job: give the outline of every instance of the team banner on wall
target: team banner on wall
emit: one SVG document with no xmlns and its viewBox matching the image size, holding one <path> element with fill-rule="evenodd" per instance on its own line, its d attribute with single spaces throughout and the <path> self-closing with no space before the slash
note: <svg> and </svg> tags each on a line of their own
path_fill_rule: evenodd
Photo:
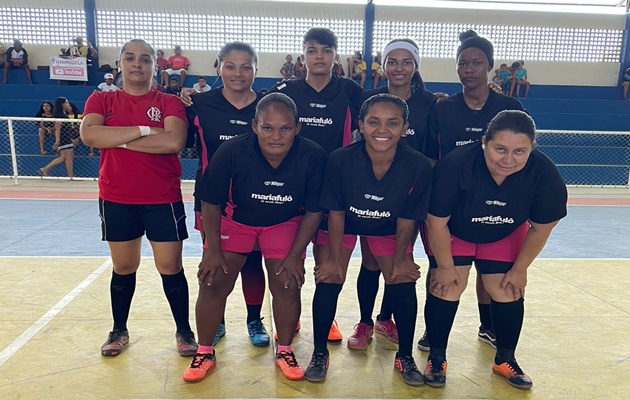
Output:
<svg viewBox="0 0 630 400">
<path fill-rule="evenodd" d="M 58 80 L 81 81 L 88 81 L 87 64 L 87 59 L 84 57 L 51 57 L 49 60 L 49 65 L 50 79 Z"/>
</svg>

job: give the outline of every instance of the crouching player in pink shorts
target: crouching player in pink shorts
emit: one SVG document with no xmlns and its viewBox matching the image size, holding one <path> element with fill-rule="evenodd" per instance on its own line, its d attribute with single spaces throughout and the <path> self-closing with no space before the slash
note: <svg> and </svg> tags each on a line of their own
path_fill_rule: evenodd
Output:
<svg viewBox="0 0 630 400">
<path fill-rule="evenodd" d="M 363 102 L 359 116 L 359 129 L 365 140 L 335 150 L 329 157 L 320 205 L 329 210 L 326 231 L 319 230 L 316 242 L 319 259 L 323 260 L 315 268 L 316 289 L 313 302 L 314 352 L 305 376 L 310 381 L 321 381 L 325 379 L 329 362 L 326 335 L 336 312 L 338 298 L 345 279 L 350 258 L 358 235 L 365 238 L 391 290 L 393 303 L 393 312 L 399 331 L 399 351 L 396 355 L 395 366 L 405 382 L 411 385 L 420 385 L 424 383 L 423 377 L 416 367 L 412 354 L 413 339 L 417 313 L 415 282 L 420 276 L 419 267 L 413 262 L 411 242 L 417 233 L 417 221 L 423 221 L 427 214 L 432 173 L 429 160 L 423 155 L 399 141 L 407 130 L 409 112 L 407 104 L 401 98 L 388 94 L 377 94 Z M 366 329 L 366 346 L 373 333 L 373 327 L 364 324 L 356 329 Z"/>
<path fill-rule="evenodd" d="M 248 255 L 258 243 L 268 269 L 269 285 L 273 298 L 272 305 L 278 333 L 276 364 L 287 379 L 303 379 L 304 371 L 295 358 L 291 345 L 301 311 L 300 289 L 304 281 L 304 266 L 305 250 L 323 217 L 319 202 L 327 153 L 318 144 L 298 135 L 300 128 L 296 105 L 287 95 L 275 93 L 262 98 L 257 106 L 252 126 L 254 133 L 240 135 L 223 144 L 216 152 L 197 187 L 195 196 L 201 199 L 204 230 L 206 234 L 203 256 L 198 272 L 200 288 L 196 306 L 196 318 L 200 346 L 191 364 L 184 372 L 183 379 L 190 382 L 202 380 L 208 371 L 217 365 L 212 343 L 224 312 L 227 298 L 231 292 Z"/>
</svg>

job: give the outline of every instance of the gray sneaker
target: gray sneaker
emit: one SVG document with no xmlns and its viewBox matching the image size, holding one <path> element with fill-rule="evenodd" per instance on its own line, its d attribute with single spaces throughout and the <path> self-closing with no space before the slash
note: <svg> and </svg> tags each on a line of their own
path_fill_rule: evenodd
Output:
<svg viewBox="0 0 630 400">
<path fill-rule="evenodd" d="M 409 385 L 416 386 L 423 385 L 425 382 L 424 378 L 422 374 L 418 369 L 412 356 L 399 357 L 398 353 L 396 353 L 395 362 L 394 368 L 400 373 L 403 381 Z"/>
<path fill-rule="evenodd" d="M 305 372 L 305 379 L 311 382 L 320 382 L 325 380 L 329 363 L 329 354 L 321 353 L 314 353 Z"/>
</svg>

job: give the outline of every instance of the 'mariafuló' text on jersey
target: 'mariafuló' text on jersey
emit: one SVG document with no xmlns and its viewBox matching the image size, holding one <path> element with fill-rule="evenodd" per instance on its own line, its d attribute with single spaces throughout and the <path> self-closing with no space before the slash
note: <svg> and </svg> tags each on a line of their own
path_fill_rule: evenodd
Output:
<svg viewBox="0 0 630 400">
<path fill-rule="evenodd" d="M 182 199 L 180 187 L 181 165 L 177 154 L 149 154 L 116 147 L 102 149 L 99 170 L 99 195 L 102 199 L 123 204 L 159 204 L 175 202 Z M 132 96 L 121 90 L 113 92 L 95 92 L 87 99 L 84 115 L 95 113 L 104 117 L 104 125 L 124 127 L 135 126 L 145 126 L 164 128 L 164 121 L 170 117 L 176 117 L 186 122 L 186 112 L 178 97 L 153 91 L 141 96 Z"/>
<path fill-rule="evenodd" d="M 409 110 L 409 115 L 408 119 L 409 127 L 401 141 L 409 146 L 413 149 L 424 153 L 424 148 L 427 141 L 428 120 L 429 114 L 433 107 L 436 103 L 437 99 L 433 93 L 427 91 L 415 90 L 410 98 L 406 100 Z M 370 97 L 379 94 L 388 93 L 388 87 L 379 88 L 365 91 L 361 94 L 359 103 L 361 104 Z"/>
<path fill-rule="evenodd" d="M 420 153 L 401 143 L 398 144 L 396 154 L 387 173 L 378 181 L 374 175 L 371 160 L 367 153 L 365 140 L 334 151 L 329 157 L 321 200 L 321 204 L 325 209 L 345 212 L 345 226 L 344 233 L 349 234 L 372 236 L 395 235 L 397 218 L 423 221 L 427 213 L 432 172 L 428 159 Z"/>
<path fill-rule="evenodd" d="M 352 126 L 352 117 L 357 111 L 358 94 L 363 90 L 354 80 L 338 78 L 333 76 L 328 85 L 318 92 L 314 89 L 304 80 L 282 82 L 269 91 L 274 92 L 280 92 L 286 94 L 296 103 L 300 121 L 302 125 L 300 135 L 314 141 L 325 149 L 328 154 L 340 147 L 350 143 Z"/>
<path fill-rule="evenodd" d="M 554 222 L 566 216 L 567 193 L 565 184 L 552 161 L 539 151 L 533 150 L 524 168 L 508 177 L 498 186 L 488 170 L 480 143 L 475 143 L 455 150 L 450 153 L 435 166 L 432 192 L 429 213 L 437 217 L 450 217 L 448 224 L 451 234 L 466 241 L 474 243 L 491 243 L 507 237 L 517 228 L 528 220 L 542 224 Z"/>
<path fill-rule="evenodd" d="M 465 102 L 462 92 L 448 98 L 436 104 L 429 117 L 429 129 L 425 154 L 432 159 L 438 160 L 457 147 L 476 142 L 482 137 L 486 130 L 490 121 L 502 110 L 523 110 L 522 104 L 514 98 L 495 93 L 491 90 L 484 106 L 478 111 L 470 109 Z"/>
<path fill-rule="evenodd" d="M 319 201 L 326 159 L 325 151 L 318 144 L 297 135 L 289 152 L 276 170 L 263 157 L 256 135 L 249 133 L 237 137 L 225 143 L 217 150 L 196 189 L 195 196 L 206 203 L 223 206 L 223 215 L 245 225 L 258 227 L 275 225 L 286 221 L 307 211 L 312 212 L 322 211 Z"/>
</svg>

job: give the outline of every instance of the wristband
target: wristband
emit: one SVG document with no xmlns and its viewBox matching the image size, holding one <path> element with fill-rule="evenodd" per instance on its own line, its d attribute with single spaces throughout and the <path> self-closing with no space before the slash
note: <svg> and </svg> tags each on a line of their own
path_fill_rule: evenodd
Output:
<svg viewBox="0 0 630 400">
<path fill-rule="evenodd" d="M 140 136 L 142 137 L 151 135 L 150 134 L 150 127 L 148 126 L 138 126 L 140 130 Z"/>
<path fill-rule="evenodd" d="M 125 143 L 126 144 L 122 144 L 116 147 L 123 148 L 127 148 L 127 144 Z"/>
</svg>

